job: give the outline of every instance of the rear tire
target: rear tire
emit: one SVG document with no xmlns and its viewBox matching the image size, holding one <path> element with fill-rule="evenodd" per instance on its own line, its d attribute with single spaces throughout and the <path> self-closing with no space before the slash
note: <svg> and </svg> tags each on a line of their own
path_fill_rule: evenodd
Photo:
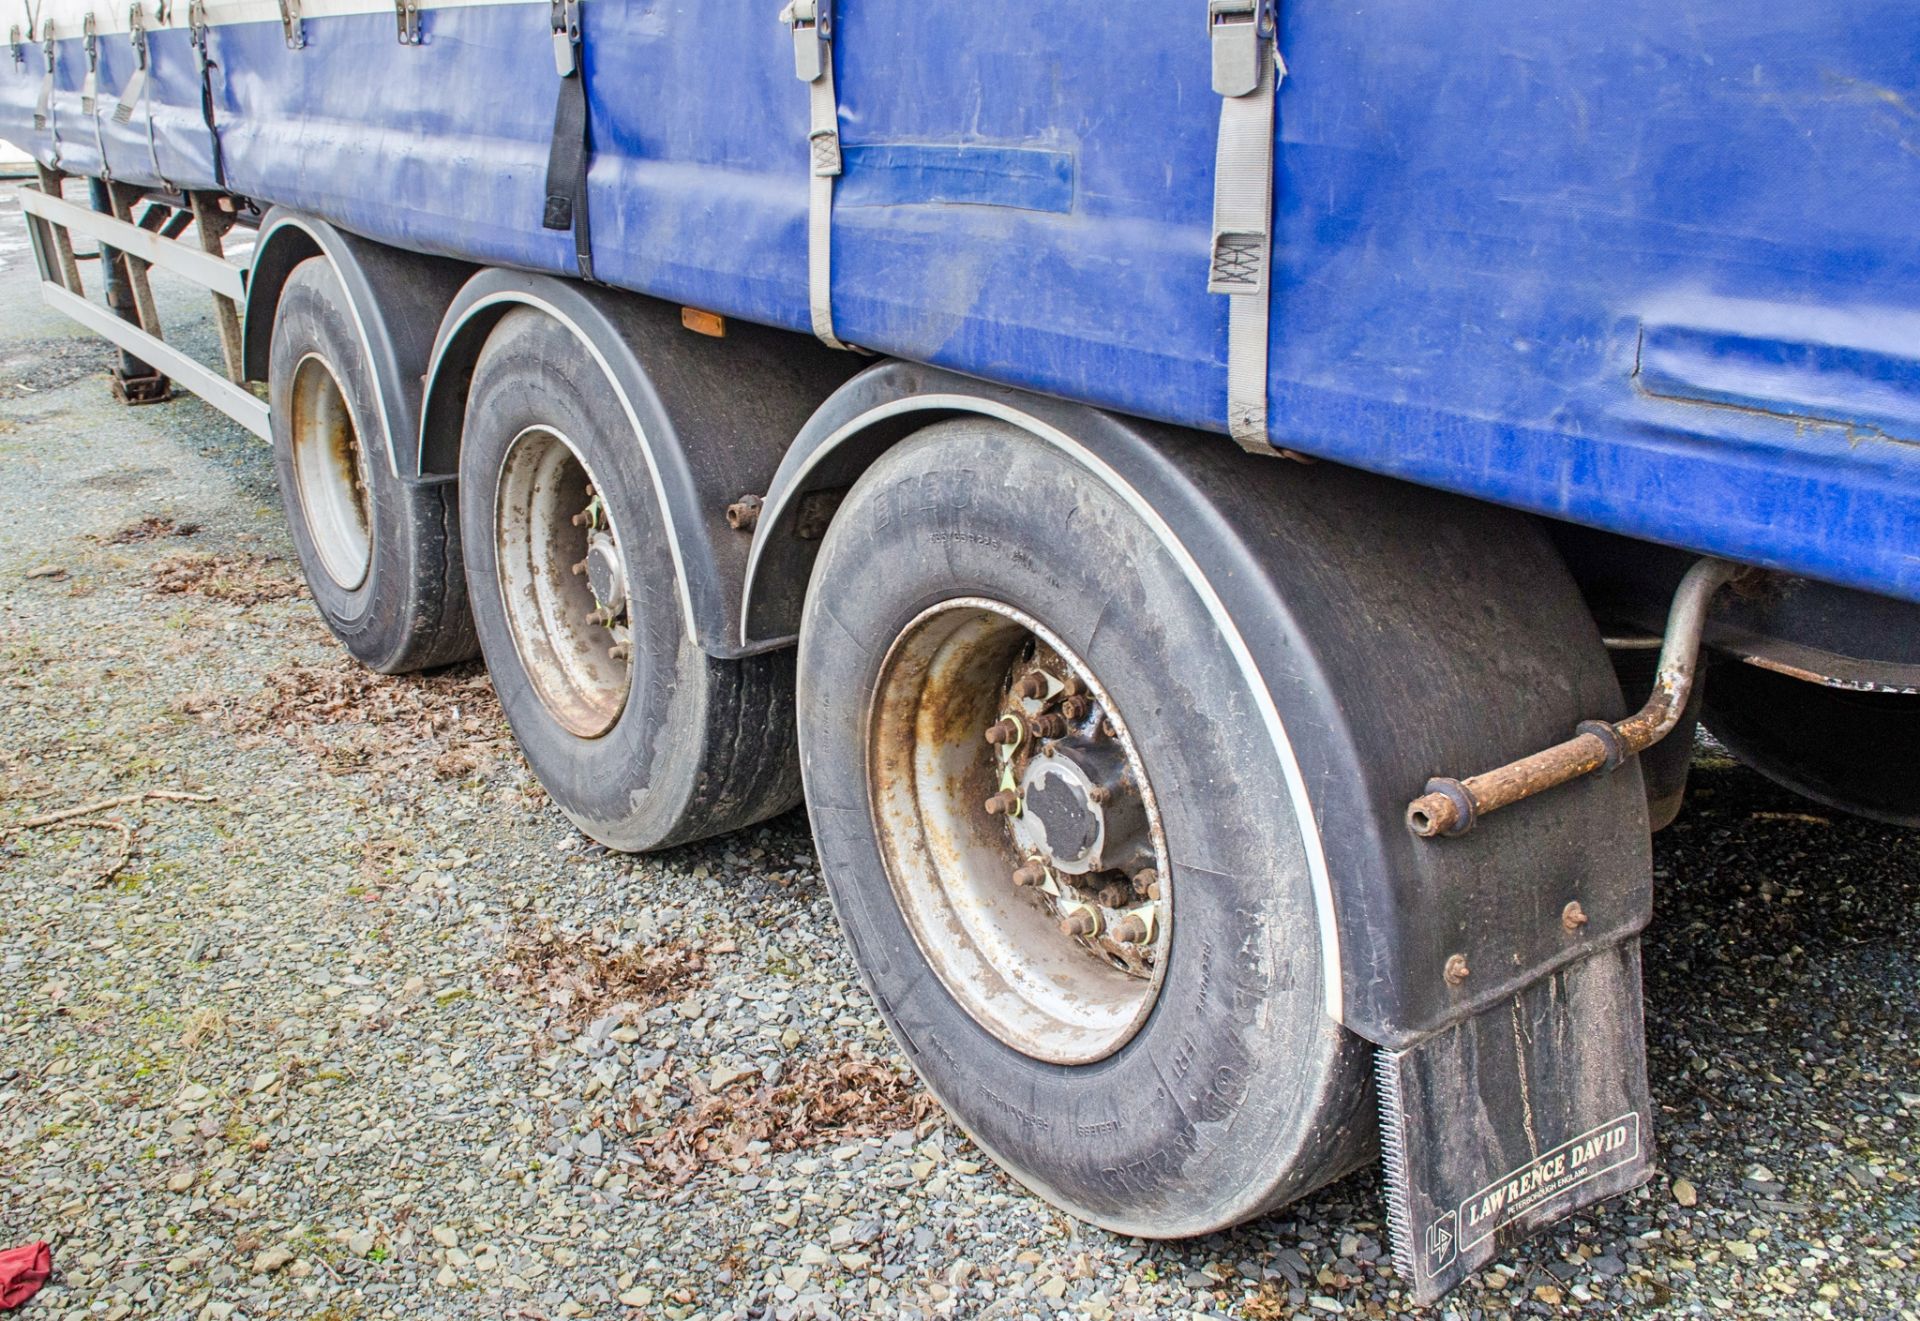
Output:
<svg viewBox="0 0 1920 1321">
<path fill-rule="evenodd" d="M 269 368 L 275 466 L 288 522 L 311 594 L 328 627 L 358 661 L 379 673 L 398 673 L 444 665 L 472 657 L 477 652 L 461 560 L 455 486 L 451 483 L 408 485 L 397 477 L 388 462 L 374 389 L 347 297 L 329 262 L 316 256 L 298 265 L 287 281 L 275 313 Z"/>
<path fill-rule="evenodd" d="M 1300 828 L 1278 758 L 1226 638 L 1144 516 L 1064 453 L 1002 423 L 962 420 L 932 426 L 888 451 L 856 483 L 830 527 L 815 568 L 799 637 L 801 747 L 808 804 L 826 880 L 862 974 L 913 1067 L 964 1127 L 1014 1177 L 1082 1219 L 1134 1236 L 1182 1237 L 1220 1229 L 1273 1208 L 1352 1168 L 1372 1152 L 1367 1045 L 1327 1016 L 1323 1006 L 1319 935 Z M 1079 723 L 1025 755 L 1021 814 L 1046 816 L 1035 774 L 1044 757 L 1075 762 L 1122 743 L 1137 754 L 1137 767 L 1078 800 L 1106 805 L 1098 831 L 1047 827 L 1048 869 L 1066 856 L 1049 840 L 1060 833 L 1076 856 L 1115 829 L 1114 804 L 1143 777 L 1147 819 L 1160 829 L 1133 827 L 1132 867 L 1145 829 L 1168 904 L 1151 974 L 1158 980 L 1129 1000 L 1123 983 L 1100 980 L 1098 947 L 1049 925 L 1087 908 L 1089 888 L 1047 869 L 1045 897 L 1037 880 L 1007 879 L 1037 836 L 983 814 L 982 796 L 1004 782 L 982 726 L 1008 710 L 1036 663 L 1057 680 L 1071 671 L 1081 679 L 1050 698 Z M 1100 932 L 1116 931 L 1117 910 L 1101 898 Z M 1057 694 L 1090 694 L 1092 706 L 1068 708 Z M 1093 733 L 1104 710 L 1114 732 Z"/>
<path fill-rule="evenodd" d="M 522 751 L 554 802 L 585 834 L 613 849 L 644 852 L 740 828 L 784 810 L 799 800 L 790 650 L 728 661 L 706 655 L 689 633 L 669 537 L 639 439 L 609 381 L 566 327 L 533 309 L 503 316 L 478 357 L 468 400 L 460 465 L 463 539 L 475 623 L 494 686 Z"/>
</svg>

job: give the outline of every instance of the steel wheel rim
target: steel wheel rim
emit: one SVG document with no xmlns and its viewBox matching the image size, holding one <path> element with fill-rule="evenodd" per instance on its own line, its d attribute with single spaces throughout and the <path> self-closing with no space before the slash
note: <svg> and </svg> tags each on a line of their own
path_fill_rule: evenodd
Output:
<svg viewBox="0 0 1920 1321">
<path fill-rule="evenodd" d="M 557 431 L 537 426 L 520 432 L 510 443 L 500 468 L 495 503 L 495 546 L 502 605 L 520 662 L 543 706 L 564 729 L 581 738 L 597 738 L 612 728 L 625 708 L 632 680 L 631 639 L 624 574 L 625 556 L 597 483 L 577 449 Z"/>
<path fill-rule="evenodd" d="M 294 368 L 288 399 L 293 470 L 303 519 L 325 575 L 343 591 L 357 590 L 368 577 L 372 556 L 372 523 L 366 455 L 342 389 L 330 365 L 319 354 L 309 353 Z"/>
<path fill-rule="evenodd" d="M 942 602 L 919 615 L 901 632 L 882 663 L 868 720 L 868 783 L 877 836 L 892 892 L 922 953 L 948 991 L 973 1019 L 1005 1045 L 1050 1064 L 1086 1064 L 1114 1054 L 1141 1029 L 1157 1001 L 1169 960 L 1173 899 L 1160 820 L 1147 774 L 1122 717 L 1090 668 L 1038 620 L 1005 603 L 969 596 Z M 1096 815 L 1107 825 L 1134 823 L 1110 840 L 1101 832 L 1093 855 L 1147 860 L 1133 904 L 1112 907 L 1082 887 L 1120 874 L 1102 867 L 1068 875 L 1063 866 L 1089 867 L 1045 842 L 1045 820 L 992 816 L 982 804 L 1012 775 L 1022 801 L 1060 794 L 1063 780 L 1098 780 L 1108 795 Z M 1073 677 L 1109 733 L 1048 739 L 1026 735 L 1011 755 L 982 737 L 1008 711 L 1045 714 L 1062 696 L 1037 703 L 1017 697 L 1018 682 L 1036 668 Z M 1149 922 L 1148 936 L 1131 943 L 1115 939 L 1126 916 Z M 1068 935 L 1062 921 L 1098 922 L 1094 934 Z M 1105 777 L 1083 773 L 1080 763 L 1089 756 L 1109 769 Z M 1151 967 L 1124 972 L 1113 949 Z"/>
</svg>

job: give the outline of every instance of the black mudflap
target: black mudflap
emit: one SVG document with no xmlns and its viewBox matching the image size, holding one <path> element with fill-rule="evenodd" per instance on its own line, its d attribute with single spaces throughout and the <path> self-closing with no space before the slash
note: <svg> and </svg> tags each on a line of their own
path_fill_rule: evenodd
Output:
<svg viewBox="0 0 1920 1321">
<path fill-rule="evenodd" d="M 1639 944 L 1637 938 L 1597 952 L 1527 987 L 1516 996 L 1405 1050 L 1378 1052 L 1378 1083 L 1390 1224 L 1395 1262 L 1421 1304 L 1432 1302 L 1509 1246 L 1579 1208 L 1638 1186 L 1651 1175 L 1652 1135 L 1645 1058 Z"/>
</svg>

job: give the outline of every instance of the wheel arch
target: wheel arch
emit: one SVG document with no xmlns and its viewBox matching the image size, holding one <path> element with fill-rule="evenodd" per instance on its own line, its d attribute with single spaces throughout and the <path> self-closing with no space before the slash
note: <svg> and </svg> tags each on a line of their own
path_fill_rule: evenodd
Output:
<svg viewBox="0 0 1920 1321">
<path fill-rule="evenodd" d="M 1551 879 L 1537 876 L 1525 845 L 1501 847 L 1497 832 L 1432 848 L 1406 834 L 1396 806 L 1445 766 L 1491 764 L 1557 740 L 1619 694 L 1596 628 L 1558 556 L 1526 516 L 1330 465 L 1291 470 L 1359 520 L 1373 520 L 1402 547 L 1426 538 L 1435 514 L 1459 524 L 1453 540 L 1483 554 L 1485 565 L 1517 565 L 1511 580 L 1536 593 L 1538 626 L 1496 639 L 1547 666 L 1571 659 L 1576 672 L 1562 693 L 1503 722 L 1482 720 L 1487 694 L 1460 686 L 1456 667 L 1397 667 L 1385 653 L 1368 660 L 1366 676 L 1334 673 L 1266 570 L 1247 525 L 1258 521 L 1257 497 L 1235 493 L 1231 465 L 1279 463 L 1230 453 L 1213 437 L 993 385 L 932 368 L 890 360 L 863 372 L 822 405 L 790 449 L 765 499 L 750 552 L 740 613 L 742 646 L 759 649 L 793 642 L 822 530 L 839 496 L 891 445 L 937 420 L 967 415 L 996 419 L 1055 447 L 1096 475 L 1149 523 L 1222 630 L 1281 762 L 1305 850 L 1319 933 L 1323 1001 L 1328 1015 L 1370 1040 L 1398 1049 L 1498 1002 L 1541 975 L 1641 930 L 1650 915 L 1650 847 L 1637 765 L 1528 804 L 1527 837 L 1591 841 L 1597 846 Z M 1443 637 L 1477 614 L 1484 573 L 1423 577 L 1418 590 L 1384 589 L 1383 611 L 1426 637 Z M 1557 930 L 1563 889 L 1591 897 L 1587 911 L 1606 914 L 1575 934 Z M 1462 989 L 1439 975 L 1450 951 L 1469 949 L 1488 976 Z M 1340 783 L 1341 764 L 1375 766 L 1365 784 Z M 1493 915 L 1482 911 L 1489 892 L 1525 897 Z M 1334 691 L 1352 697 L 1353 711 L 1315 696 Z M 1315 605 L 1323 628 L 1340 604 Z M 1535 919 L 1549 908 L 1556 918 L 1550 933 Z"/>
<path fill-rule="evenodd" d="M 531 309 L 562 324 L 610 382 L 639 442 L 666 527 L 688 633 L 705 652 L 718 658 L 735 658 L 772 648 L 742 646 L 738 587 L 745 573 L 749 540 L 726 523 L 727 504 L 764 489 L 794 433 L 858 364 L 852 355 L 833 352 L 806 337 L 746 325 L 730 326 L 724 339 L 696 335 L 684 328 L 677 308 L 656 300 L 555 277 L 490 268 L 477 272 L 458 290 L 441 320 L 428 361 L 412 465 L 423 478 L 449 478 L 458 473 L 467 397 L 483 348 L 499 320 L 517 309 Z"/>
<path fill-rule="evenodd" d="M 399 250 L 350 234 L 318 218 L 276 206 L 262 218 L 249 269 L 242 333 L 243 377 L 249 381 L 265 382 L 268 378 L 273 328 L 279 301 L 295 268 L 315 256 L 327 261 L 341 285 L 371 374 L 383 432 L 381 442 L 391 473 L 405 481 L 419 476 L 412 440 L 419 427 L 421 380 L 441 316 L 473 268 L 466 263 Z"/>
</svg>

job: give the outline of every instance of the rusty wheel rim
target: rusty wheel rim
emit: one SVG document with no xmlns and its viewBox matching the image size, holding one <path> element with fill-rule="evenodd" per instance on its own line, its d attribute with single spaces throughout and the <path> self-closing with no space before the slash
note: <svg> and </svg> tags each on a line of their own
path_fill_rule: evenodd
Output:
<svg viewBox="0 0 1920 1321">
<path fill-rule="evenodd" d="M 625 708 L 632 680 L 631 633 L 624 555 L 611 515 L 583 458 L 569 440 L 553 430 L 537 426 L 519 433 L 509 445 L 500 469 L 495 504 L 496 561 L 503 608 L 520 662 L 543 706 L 564 729 L 581 738 L 597 738 L 612 728 Z"/>
<path fill-rule="evenodd" d="M 882 664 L 868 719 L 868 784 L 882 859 L 896 900 L 927 962 L 970 1016 L 1001 1042 L 1034 1058 L 1056 1064 L 1087 1064 L 1115 1053 L 1141 1029 L 1157 1000 L 1168 962 L 1173 899 L 1159 815 L 1146 771 L 1121 714 L 1090 668 L 1038 620 L 1014 607 L 982 597 L 944 601 L 919 615 L 900 633 Z"/>
<path fill-rule="evenodd" d="M 365 454 L 350 409 L 331 366 L 319 354 L 309 353 L 294 368 L 288 399 L 293 472 L 302 516 L 324 574 L 343 591 L 355 591 L 366 581 L 372 558 L 371 512 Z"/>
</svg>

